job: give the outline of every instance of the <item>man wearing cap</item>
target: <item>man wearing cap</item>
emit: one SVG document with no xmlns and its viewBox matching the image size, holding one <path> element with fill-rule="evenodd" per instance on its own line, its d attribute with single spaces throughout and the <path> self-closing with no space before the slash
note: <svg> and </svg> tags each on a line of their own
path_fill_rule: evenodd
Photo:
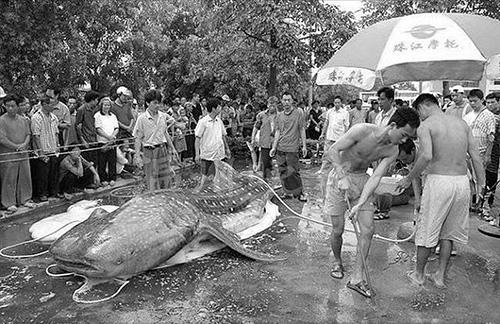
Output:
<svg viewBox="0 0 500 324">
<path fill-rule="evenodd" d="M 119 130 L 117 138 L 122 139 L 131 138 L 135 119 L 133 114 L 131 105 L 132 101 L 132 92 L 124 86 L 122 86 L 117 89 L 117 93 L 118 97 L 113 103 L 111 108 L 111 112 L 116 115 L 119 125 Z"/>
<path fill-rule="evenodd" d="M 448 108 L 445 113 L 448 114 L 454 115 L 459 118 L 462 118 L 468 114 L 472 109 L 467 99 L 463 98 L 465 93 L 463 86 L 458 85 L 451 88 L 451 94 L 452 102 Z"/>
</svg>

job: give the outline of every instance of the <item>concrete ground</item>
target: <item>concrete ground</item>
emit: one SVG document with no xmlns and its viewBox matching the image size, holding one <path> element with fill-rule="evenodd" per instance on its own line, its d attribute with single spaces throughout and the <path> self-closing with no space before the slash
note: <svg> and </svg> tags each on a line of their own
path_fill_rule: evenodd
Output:
<svg viewBox="0 0 500 324">
<path fill-rule="evenodd" d="M 245 241 L 246 246 L 287 256 L 287 261 L 266 263 L 249 260 L 227 249 L 187 264 L 150 272 L 134 277 L 119 295 L 111 301 L 89 305 L 72 302 L 72 293 L 83 282 L 76 278 L 49 278 L 44 270 L 52 261 L 50 257 L 16 260 L 0 258 L 0 323 L 337 323 L 500 323 L 499 267 L 500 261 L 500 239 L 486 236 L 477 231 L 477 226 L 482 223 L 476 215 L 471 214 L 470 241 L 468 245 L 458 247 L 458 256 L 452 258 L 446 289 L 440 290 L 427 281 L 422 288 L 411 286 L 404 273 L 414 268 L 415 247 L 411 243 L 391 244 L 377 240 L 373 242 L 369 259 L 370 274 L 378 296 L 370 301 L 345 287 L 352 269 L 356 243 L 354 234 L 345 233 L 343 256 L 347 274 L 343 280 L 332 279 L 329 275 L 331 262 L 328 227 L 296 219 L 280 220 L 268 230 Z M 27 229 L 34 221 L 48 215 L 47 211 L 0 222 L 0 248 L 29 238 Z M 315 219 L 329 221 L 322 217 L 317 197 L 317 168 L 307 167 L 302 173 L 309 200 L 305 205 L 295 200 L 287 201 L 291 208 Z M 390 219 L 376 222 L 376 233 L 395 238 L 400 224 L 412 219 L 412 207 L 408 205 L 393 208 Z M 280 205 L 282 217 L 292 216 L 290 212 Z M 437 261 L 431 261 L 429 270 L 436 269 Z M 183 181 L 193 181 L 188 175 Z"/>
</svg>

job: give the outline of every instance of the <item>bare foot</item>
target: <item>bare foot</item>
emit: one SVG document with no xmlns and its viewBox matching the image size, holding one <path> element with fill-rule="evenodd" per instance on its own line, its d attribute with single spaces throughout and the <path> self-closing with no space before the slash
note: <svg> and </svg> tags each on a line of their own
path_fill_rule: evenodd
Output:
<svg viewBox="0 0 500 324">
<path fill-rule="evenodd" d="M 438 277 L 437 273 L 433 273 L 428 276 L 429 278 L 434 284 L 437 288 L 441 289 L 445 289 L 446 287 L 446 286 L 443 279 Z"/>
<path fill-rule="evenodd" d="M 422 286 L 424 284 L 425 280 L 425 278 L 419 278 L 419 277 L 416 271 L 411 271 L 406 273 L 406 276 L 411 283 L 418 286 Z"/>
</svg>

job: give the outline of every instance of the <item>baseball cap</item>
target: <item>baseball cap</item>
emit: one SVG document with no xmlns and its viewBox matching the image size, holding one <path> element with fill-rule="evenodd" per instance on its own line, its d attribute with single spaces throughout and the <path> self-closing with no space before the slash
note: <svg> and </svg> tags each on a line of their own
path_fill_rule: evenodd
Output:
<svg viewBox="0 0 500 324">
<path fill-rule="evenodd" d="M 3 88 L 1 86 L 0 89 L 0 98 L 2 98 L 6 97 L 6 94 Z"/>
<path fill-rule="evenodd" d="M 119 86 L 121 87 L 118 87 L 117 92 L 116 90 L 117 95 L 123 95 L 121 94 L 128 96 L 132 96 L 132 92 L 127 88 L 123 86 Z"/>
<path fill-rule="evenodd" d="M 226 94 L 222 96 L 222 100 L 227 101 L 231 101 L 230 97 Z"/>
<path fill-rule="evenodd" d="M 465 93 L 464 89 L 461 85 L 457 85 L 451 88 L 451 92 L 462 93 L 462 94 Z"/>
</svg>

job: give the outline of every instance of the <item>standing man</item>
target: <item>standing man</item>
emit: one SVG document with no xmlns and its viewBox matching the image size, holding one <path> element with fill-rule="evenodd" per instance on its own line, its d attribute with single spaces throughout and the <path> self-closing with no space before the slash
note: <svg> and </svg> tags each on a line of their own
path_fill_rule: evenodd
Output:
<svg viewBox="0 0 500 324">
<path fill-rule="evenodd" d="M 307 155 L 304 111 L 293 106 L 293 98 L 290 93 L 285 92 L 282 97 L 282 105 L 284 109 L 282 112 L 279 112 L 276 119 L 277 125 L 275 136 L 272 148 L 270 152 L 270 157 L 277 156 L 277 161 L 280 174 L 280 178 L 284 192 L 284 198 L 289 198 L 296 197 L 302 202 L 308 201 L 303 192 L 303 186 L 299 171 L 299 151 L 300 142 L 302 142 L 302 152 L 303 156 Z"/>
<path fill-rule="evenodd" d="M 418 131 L 419 149 L 418 158 L 413 168 L 407 177 L 402 179 L 399 184 L 400 188 L 407 188 L 413 179 L 419 176 L 425 168 L 427 175 L 421 200 L 421 214 L 417 220 L 415 242 L 417 249 L 417 258 L 416 271 L 407 274 L 413 283 L 421 285 L 425 282 L 424 270 L 432 248 L 440 243 L 440 258 L 438 271 L 430 276 L 435 285 L 441 288 L 445 288 L 445 275 L 454 242 L 466 244 L 468 240 L 470 189 L 467 173 L 467 155 L 469 155 L 480 186 L 484 188 L 485 182 L 484 169 L 471 131 L 463 120 L 442 112 L 437 99 L 431 94 L 420 94 L 413 104 L 419 113 L 423 122 Z"/>
<path fill-rule="evenodd" d="M 395 93 L 393 88 L 388 87 L 381 87 L 377 92 L 378 100 L 380 111 L 377 115 L 374 122 L 376 126 L 382 127 L 388 125 L 388 121 L 389 121 L 396 110 L 393 106 L 394 98 Z"/>
<path fill-rule="evenodd" d="M 78 109 L 75 120 L 75 125 L 78 139 L 82 144 L 86 151 L 82 152 L 82 156 L 96 167 L 98 162 L 98 153 L 97 134 L 95 126 L 95 120 L 94 116 L 96 111 L 96 107 L 98 103 L 99 95 L 97 92 L 91 90 L 85 93 L 84 98 L 85 103 Z"/>
<path fill-rule="evenodd" d="M 451 88 L 451 96 L 452 102 L 446 110 L 446 114 L 454 115 L 459 118 L 462 118 L 472 110 L 472 109 L 468 101 L 464 98 L 465 94 L 464 87 L 458 85 Z"/>
<path fill-rule="evenodd" d="M 1 202 L 3 206 L 9 212 L 13 212 L 17 211 L 17 206 L 26 205 L 31 206 L 30 201 L 32 194 L 32 186 L 28 151 L 31 137 L 31 133 L 28 120 L 24 117 L 18 114 L 18 105 L 22 103 L 24 98 L 12 95 L 10 95 L 4 98 L 6 113 L 0 117 L 0 159 L 1 191 Z"/>
<path fill-rule="evenodd" d="M 355 107 L 351 110 L 349 112 L 350 121 L 349 123 L 349 127 L 351 127 L 354 125 L 361 123 L 365 123 L 367 118 L 368 112 L 366 109 L 362 108 L 362 105 L 363 101 L 359 98 L 355 100 Z"/>
<path fill-rule="evenodd" d="M 49 86 L 44 94 L 51 99 L 51 104 L 54 108 L 52 113 L 58 118 L 58 127 L 59 131 L 58 135 L 59 145 L 63 146 L 68 135 L 68 131 L 71 124 L 69 108 L 63 103 L 59 100 L 60 92 L 60 88 L 53 86 Z"/>
<path fill-rule="evenodd" d="M 268 98 L 267 110 L 261 111 L 257 116 L 252 135 L 252 140 L 251 144 L 254 148 L 257 144 L 260 148 L 260 152 L 263 170 L 263 180 L 270 181 L 272 177 L 272 159 L 270 155 L 270 151 L 273 145 L 276 126 L 276 121 L 278 98 L 274 96 Z M 258 144 L 256 140 L 256 135 L 259 130 L 260 132 Z"/>
<path fill-rule="evenodd" d="M 168 125 L 169 115 L 159 110 L 162 105 L 162 95 L 160 91 L 153 89 L 145 93 L 144 97 L 146 112 L 140 115 L 134 128 L 133 134 L 135 138 L 135 148 L 134 163 L 139 167 L 143 164 L 145 173 L 145 179 L 150 191 L 159 189 L 170 188 L 173 183 L 174 172 L 170 164 L 170 158 L 168 150 L 172 153 L 175 160 L 178 160 L 178 156 L 168 131 L 169 123 Z M 144 160 L 142 161 L 139 153 L 142 149 Z"/>
<path fill-rule="evenodd" d="M 76 122 L 76 115 L 78 107 L 78 102 L 76 97 L 71 95 L 68 99 L 68 107 L 70 115 L 70 126 L 67 131 L 67 136 L 65 137 L 65 141 L 64 145 L 66 146 L 72 143 L 77 143 L 78 141 L 78 137 L 77 135 L 75 126 Z"/>
<path fill-rule="evenodd" d="M 367 117 L 367 123 L 371 123 L 374 124 L 375 122 L 376 116 L 378 115 L 379 111 L 379 104 L 377 100 L 372 100 L 371 103 L 371 107 Z"/>
<path fill-rule="evenodd" d="M 224 160 L 226 157 L 230 159 L 231 153 L 225 137 L 227 134 L 222 121 L 219 117 L 222 108 L 220 100 L 216 98 L 212 98 L 207 101 L 206 108 L 208 114 L 200 119 L 197 124 L 195 130 L 195 161 L 200 164 L 202 177 L 199 185 L 195 191 L 197 192 L 201 191 L 204 187 L 208 177 L 215 175 L 215 169 L 214 160 Z"/>
<path fill-rule="evenodd" d="M 416 130 L 420 123 L 418 115 L 415 110 L 408 108 L 397 111 L 391 118 L 387 126 L 380 127 L 370 124 L 360 124 L 353 127 L 333 145 L 327 153 L 327 157 L 334 167 L 328 176 L 327 190 L 323 212 L 331 218 L 332 222 L 331 245 L 334 257 L 334 262 L 330 274 L 334 279 L 341 279 L 345 276 L 341 256 L 342 238 L 345 220 L 345 213 L 349 205 L 347 199 L 353 206 L 350 212 L 350 217 L 354 217 L 359 225 L 360 234 L 355 266 L 350 280 L 347 287 L 370 299 L 373 295 L 372 287 L 369 287 L 363 274 L 362 267 L 363 263 L 362 256 L 364 256 L 366 262 L 374 230 L 373 217 L 372 195 L 391 164 L 397 159 L 399 152 L 398 145 L 415 135 Z M 373 161 L 380 161 L 370 177 L 365 173 Z"/>
<path fill-rule="evenodd" d="M 54 155 L 59 151 L 58 139 L 59 125 L 58 118 L 52 112 L 53 110 L 52 99 L 45 96 L 41 98 L 41 109 L 34 114 L 31 119 L 31 130 L 33 137 L 33 149 L 38 155 L 38 159 L 34 160 L 33 177 L 33 201 L 43 202 L 48 200 L 47 196 L 56 197 L 63 197 L 59 195 L 58 184 L 58 157 Z"/>
<path fill-rule="evenodd" d="M 472 136 L 476 142 L 478 150 L 484 169 L 489 162 L 495 136 L 496 126 L 496 120 L 495 115 L 483 106 L 483 92 L 479 89 L 472 89 L 469 94 L 469 102 L 472 110 L 463 117 L 463 118 L 470 128 Z M 479 212 L 478 207 L 477 190 L 478 190 L 477 186 L 473 186 L 472 205 L 472 211 Z M 476 178 L 477 174 L 473 177 Z"/>
<path fill-rule="evenodd" d="M 388 87 L 384 87 L 379 89 L 377 93 L 378 97 L 378 101 L 380 104 L 380 110 L 379 114 L 375 117 L 375 123 L 378 127 L 382 127 L 386 126 L 393 115 L 397 111 L 396 107 L 393 107 L 394 97 L 394 89 Z M 375 213 L 375 220 L 383 220 L 389 218 L 389 214 L 392 204 L 392 194 L 382 194 L 380 195 L 375 195 L 375 201 L 378 208 Z"/>
<path fill-rule="evenodd" d="M 198 93 L 194 93 L 193 96 L 192 101 L 193 105 L 192 114 L 196 122 L 198 122 L 202 115 L 202 106 L 200 102 L 200 96 Z"/>
<path fill-rule="evenodd" d="M 111 111 L 117 118 L 119 125 L 118 139 L 123 139 L 127 144 L 131 143 L 132 132 L 134 128 L 134 124 L 135 120 L 132 111 L 132 100 L 133 102 L 132 92 L 127 88 L 121 85 L 117 90 L 118 98 L 112 103 Z"/>
<path fill-rule="evenodd" d="M 340 96 L 336 96 L 334 100 L 334 108 L 326 111 L 325 122 L 320 140 L 326 139 L 324 145 L 324 150 L 325 154 L 334 143 L 348 131 L 349 127 L 350 115 L 348 111 L 342 107 L 342 99 Z M 327 159 L 323 158 L 322 166 L 319 173 L 321 178 L 320 185 L 321 196 L 324 200 L 326 193 L 326 184 L 328 175 L 334 166 Z"/>
<path fill-rule="evenodd" d="M 489 192 L 487 205 L 483 207 L 482 214 L 483 218 L 487 221 L 493 220 L 493 218 L 490 214 L 491 209 L 493 205 L 496 186 L 495 185 L 498 179 L 498 174 L 500 154 L 500 105 L 498 95 L 494 93 L 491 93 L 486 96 L 486 105 L 487 109 L 493 113 L 495 117 L 496 121 L 496 128 L 493 145 L 491 151 L 490 159 L 486 166 L 486 185 Z"/>
</svg>

